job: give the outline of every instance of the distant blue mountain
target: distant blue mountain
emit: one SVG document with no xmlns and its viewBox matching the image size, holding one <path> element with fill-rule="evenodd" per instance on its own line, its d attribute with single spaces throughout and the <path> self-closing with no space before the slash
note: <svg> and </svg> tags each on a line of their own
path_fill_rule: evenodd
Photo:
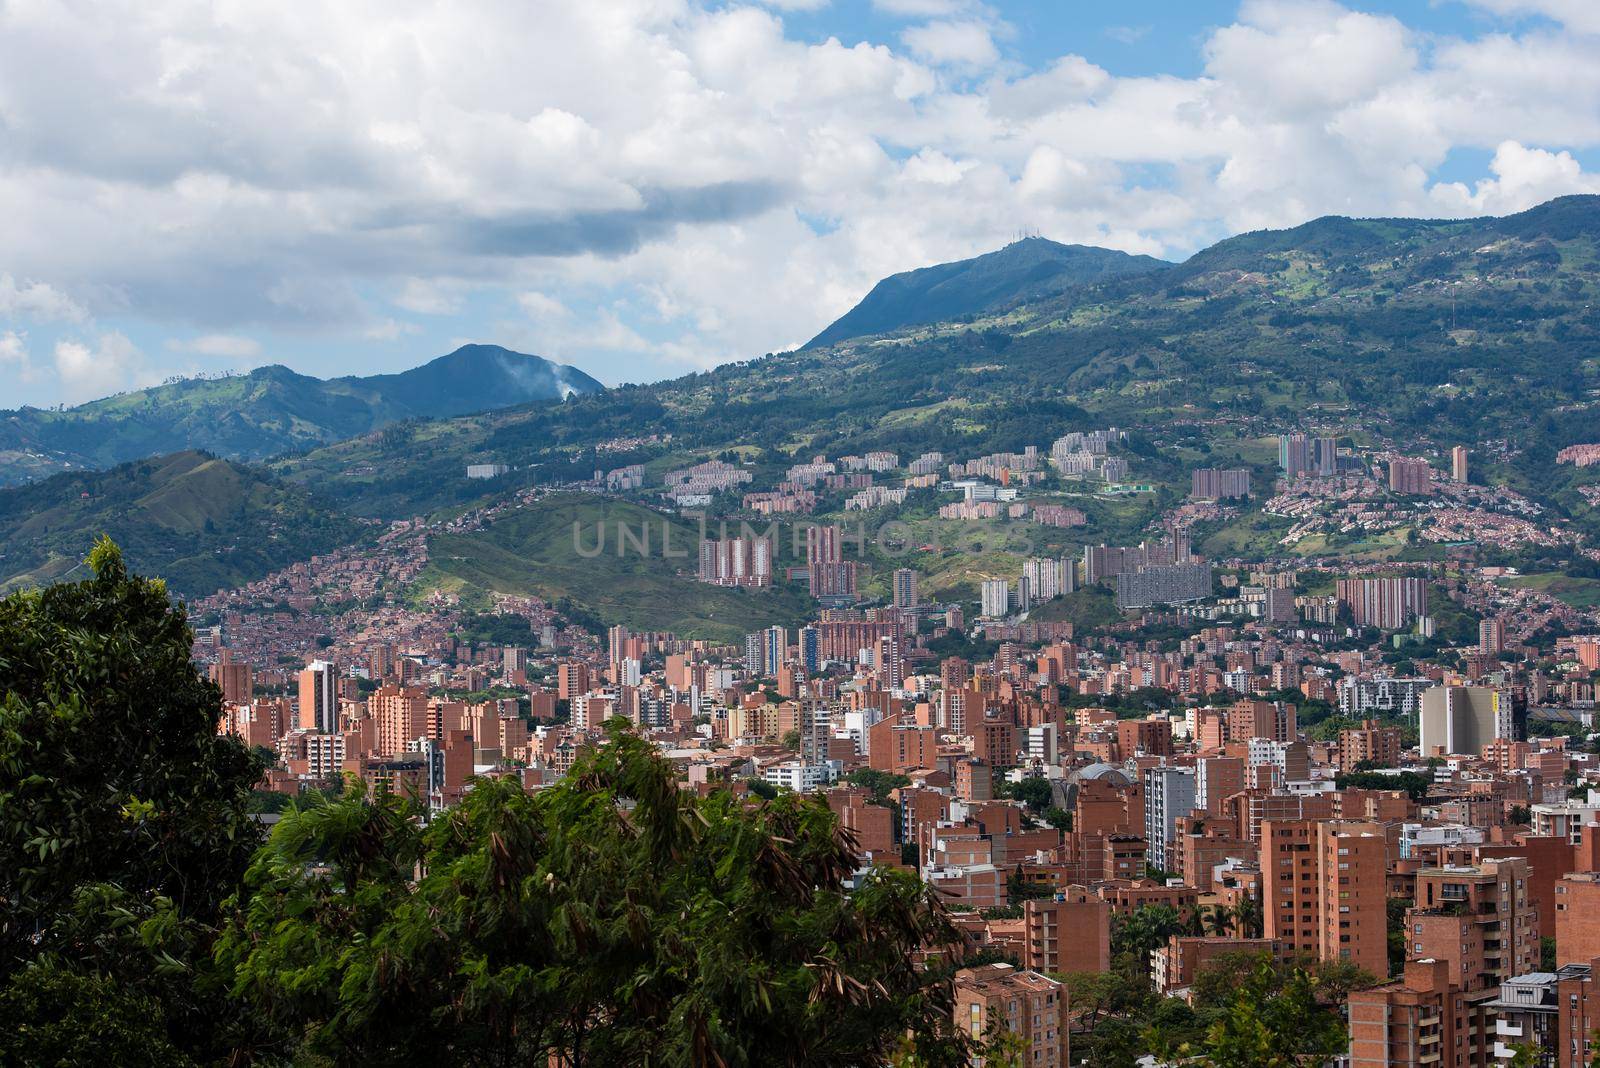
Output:
<svg viewBox="0 0 1600 1068">
<path fill-rule="evenodd" d="M 603 392 L 603 385 L 579 369 L 493 345 L 471 344 L 404 373 L 320 380 L 275 364 L 230 378 L 187 380 L 104 399 L 61 411 L 30 409 L 0 412 L 0 486 L 73 469 L 100 469 L 141 457 L 198 449 L 230 459 L 257 459 L 343 440 L 406 418 L 455 416 L 528 403 L 563 401 L 569 395 Z"/>
</svg>

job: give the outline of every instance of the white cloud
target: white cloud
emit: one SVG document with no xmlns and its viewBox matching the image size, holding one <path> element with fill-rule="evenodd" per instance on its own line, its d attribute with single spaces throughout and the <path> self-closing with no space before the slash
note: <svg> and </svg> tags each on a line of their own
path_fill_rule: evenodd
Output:
<svg viewBox="0 0 1600 1068">
<path fill-rule="evenodd" d="M 54 367 L 65 397 L 70 402 L 84 401 L 133 387 L 138 388 L 155 384 L 163 374 L 148 367 L 140 350 L 121 332 L 108 331 L 100 334 L 92 343 L 75 340 L 58 340 L 53 349 Z"/>
<path fill-rule="evenodd" d="M 154 0 L 114 7 L 0 3 L 0 91 L 7 131 L 0 154 L 0 329 L 35 337 L 34 397 L 95 388 L 86 367 L 111 367 L 101 392 L 155 373 L 97 339 L 113 321 L 137 337 L 260 339 L 291 362 L 297 339 L 392 341 L 427 328 L 540 348 L 614 381 L 656 377 L 803 342 L 888 273 L 993 249 L 1022 227 L 1057 238 L 1179 258 L 1231 231 L 1297 223 L 1318 214 L 1467 214 L 1515 210 L 1547 195 L 1595 188 L 1582 153 L 1600 146 L 1600 71 L 1586 1 L 1477 0 L 1490 15 L 1541 12 L 1566 25 L 1508 23 L 1467 37 L 1415 33 L 1400 20 L 1314 0 L 1253 0 L 1198 42 L 1200 76 L 1117 76 L 1090 54 L 1062 54 L 1028 68 L 999 54 L 1008 28 L 977 0 L 873 0 L 880 13 L 909 21 L 878 42 L 798 41 L 774 7 L 693 0 L 617 0 L 587 4 L 446 3 L 361 0 L 326 7 Z M 1431 176 L 1459 148 L 1495 154 L 1482 175 L 1441 185 Z M 257 355 L 226 341 L 186 352 L 251 360 Z M 19 384 L 19 359 L 0 358 L 0 395 Z M 35 323 L 73 331 L 54 352 Z M 327 376 L 352 369 L 328 363 L 304 369 Z M 1097 34 L 1083 46 L 1120 49 Z"/>
<path fill-rule="evenodd" d="M 244 360 L 253 359 L 261 354 L 261 344 L 250 337 L 224 334 L 206 334 L 184 341 L 169 342 L 168 347 L 175 351 L 192 353 L 204 356 Z"/>
<path fill-rule="evenodd" d="M 969 67 L 986 67 L 995 63 L 999 56 L 988 26 L 974 21 L 936 21 L 905 29 L 900 36 L 909 50 L 920 59 L 933 64 Z"/>
<path fill-rule="evenodd" d="M 1552 19 L 1580 33 L 1600 35 L 1600 6 L 1592 0 L 1468 0 L 1468 2 L 1497 14 L 1515 16 L 1538 15 Z"/>
<path fill-rule="evenodd" d="M 1152 27 L 1148 25 L 1120 25 L 1107 28 L 1104 32 L 1107 37 L 1122 44 L 1134 44 L 1141 40 L 1148 35 Z"/>
<path fill-rule="evenodd" d="M 365 340 L 380 342 L 391 342 L 420 331 L 420 327 L 414 324 L 392 318 L 386 318 L 369 323 L 360 329 L 359 335 Z"/>
<path fill-rule="evenodd" d="M 412 278 L 407 280 L 403 289 L 394 302 L 398 307 L 417 314 L 436 315 L 451 315 L 459 311 L 462 303 L 462 295 L 460 287 L 449 280 L 435 280 Z"/>
<path fill-rule="evenodd" d="M 31 320 L 41 322 L 82 322 L 88 317 L 83 306 L 47 283 L 36 281 L 17 282 L 10 273 L 0 273 L 0 318 Z"/>
<path fill-rule="evenodd" d="M 530 317 L 546 319 L 555 318 L 564 318 L 570 314 L 570 310 L 559 301 L 541 292 L 531 291 L 518 295 L 518 303 Z"/>
<path fill-rule="evenodd" d="M 0 370 L 7 370 L 23 383 L 31 383 L 39 380 L 40 372 L 32 364 L 26 338 L 15 331 L 0 332 Z"/>
<path fill-rule="evenodd" d="M 1557 196 L 1600 193 L 1600 175 L 1583 173 L 1577 161 L 1566 151 L 1555 153 L 1542 149 L 1525 147 L 1513 140 L 1499 145 L 1489 166 L 1495 177 L 1478 181 L 1470 192 L 1464 183 L 1437 184 L 1429 191 L 1435 202 L 1449 214 L 1507 214 L 1522 211 Z"/>
<path fill-rule="evenodd" d="M 976 5 L 966 0 L 872 0 L 872 6 L 878 11 L 894 16 L 910 18 L 930 18 L 948 16 L 969 10 Z"/>
</svg>

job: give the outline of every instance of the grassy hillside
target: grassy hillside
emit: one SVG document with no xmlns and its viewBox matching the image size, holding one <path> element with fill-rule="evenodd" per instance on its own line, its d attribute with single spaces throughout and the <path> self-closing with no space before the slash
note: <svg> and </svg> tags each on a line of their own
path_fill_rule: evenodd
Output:
<svg viewBox="0 0 1600 1068">
<path fill-rule="evenodd" d="M 76 567 L 101 532 L 119 542 L 132 568 L 163 577 L 179 595 L 196 596 L 235 586 L 357 538 L 363 528 L 296 487 L 283 484 L 255 469 L 192 451 L 126 464 L 106 472 L 63 474 L 26 486 L 0 490 L 0 587 L 46 582 Z"/>
<path fill-rule="evenodd" d="M 145 456 L 196 447 L 233 459 L 254 459 L 322 445 L 414 417 L 446 417 L 533 401 L 548 403 L 574 393 L 597 393 L 603 387 L 579 370 L 494 346 L 472 345 L 400 374 L 320 380 L 277 366 L 262 367 L 239 377 L 185 380 L 100 400 L 62 411 L 27 409 L 0 413 L 0 486 L 75 467 L 95 469 Z"/>
<path fill-rule="evenodd" d="M 698 527 L 630 503 L 577 495 L 551 497 L 497 517 L 491 526 L 468 534 L 438 534 L 430 540 L 430 564 L 418 581 L 418 594 L 437 589 L 460 593 L 468 603 L 490 592 L 535 595 L 576 610 L 574 614 L 607 625 L 622 623 L 636 630 L 667 630 L 683 636 L 736 641 L 763 626 L 800 623 L 815 606 L 800 589 L 782 587 L 758 591 L 720 588 L 695 581 Z M 621 542 L 617 524 L 623 525 L 634 539 L 648 538 L 648 552 L 639 551 L 636 540 Z M 664 549 L 682 555 L 665 557 Z"/>
<path fill-rule="evenodd" d="M 879 334 L 916 325 L 952 321 L 1062 292 L 1073 286 L 1159 270 L 1171 266 L 1161 260 L 1102 248 L 1061 244 L 1038 237 L 1019 240 L 998 251 L 967 260 L 933 266 L 894 275 L 879 282 L 862 301 L 805 345 L 809 348 L 831 345 L 851 338 Z"/>
<path fill-rule="evenodd" d="M 960 456 L 1045 443 L 1063 431 L 1107 424 L 1163 429 L 1220 416 L 1251 425 L 1259 436 L 1314 422 L 1338 424 L 1350 438 L 1394 440 L 1399 446 L 1506 438 L 1520 450 L 1513 477 L 1544 500 L 1572 500 L 1571 480 L 1588 476 L 1549 462 L 1560 446 L 1594 439 L 1600 392 L 1600 197 L 1565 197 L 1512 218 L 1441 221 L 1323 219 L 1299 228 L 1232 238 L 1172 268 L 1070 289 L 1002 312 L 759 359 L 654 385 L 615 390 L 556 407 L 522 408 L 419 427 L 408 441 L 370 435 L 285 462 L 278 471 L 321 487 L 364 514 L 403 515 L 461 498 L 461 467 L 474 458 L 517 465 L 531 482 L 659 456 L 667 447 L 625 455 L 594 451 L 601 440 L 671 433 L 673 454 L 702 457 L 738 446 L 761 477 L 804 455 L 884 448 L 913 456 L 929 448 Z"/>
<path fill-rule="evenodd" d="M 1029 620 L 1037 622 L 1054 621 L 1071 621 L 1078 631 L 1084 632 L 1120 622 L 1125 618 L 1116 606 L 1115 594 L 1109 586 L 1096 585 L 1081 589 L 1046 602 L 1029 612 Z"/>
</svg>

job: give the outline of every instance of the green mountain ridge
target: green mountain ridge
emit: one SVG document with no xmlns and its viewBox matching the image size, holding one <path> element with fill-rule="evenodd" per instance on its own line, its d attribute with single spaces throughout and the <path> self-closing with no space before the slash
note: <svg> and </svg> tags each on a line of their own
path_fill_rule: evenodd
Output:
<svg viewBox="0 0 1600 1068">
<path fill-rule="evenodd" d="M 1061 292 L 1073 286 L 1165 269 L 1171 264 L 1151 257 L 1084 245 L 1064 245 L 1037 236 L 1016 241 L 1000 250 L 966 260 L 932 266 L 893 275 L 878 282 L 863 300 L 802 347 L 808 349 L 827 346 L 855 337 L 879 334 L 912 326 L 948 321 Z"/>
<path fill-rule="evenodd" d="M 1171 268 L 1085 285 L 969 321 L 918 326 L 739 363 L 665 382 L 621 388 L 556 407 L 523 407 L 409 427 L 403 441 L 371 434 L 277 463 L 284 477 L 313 483 L 358 514 L 394 518 L 460 501 L 483 488 L 465 486 L 459 472 L 467 461 L 495 461 L 519 468 L 507 485 L 546 483 L 637 460 L 657 471 L 738 447 L 760 480 L 775 475 L 799 456 L 873 449 L 969 456 L 1047 442 L 1067 430 L 1109 425 L 1163 429 L 1220 417 L 1254 424 L 1261 435 L 1325 420 L 1417 447 L 1507 439 L 1527 454 L 1514 468 L 1544 499 L 1576 500 L 1564 487 L 1581 474 L 1552 464 L 1555 449 L 1596 438 L 1594 417 L 1600 388 L 1600 196 L 1566 197 L 1512 217 L 1446 221 L 1320 219 L 1289 231 L 1268 231 L 1231 238 Z M 669 433 L 672 443 L 625 453 L 595 451 L 597 443 Z"/>
<path fill-rule="evenodd" d="M 448 514 L 525 489 L 590 478 L 596 470 L 644 464 L 649 494 L 666 471 L 720 455 L 744 464 L 764 489 L 800 458 L 884 449 L 909 460 L 932 449 L 954 459 L 1048 443 L 1064 432 L 1112 425 L 1127 428 L 1134 476 L 1157 487 L 1141 497 L 1080 499 L 1090 523 L 1062 540 L 1133 538 L 1187 490 L 1188 468 L 1207 462 L 1246 462 L 1270 477 L 1276 433 L 1313 427 L 1414 452 L 1442 454 L 1452 444 L 1500 443 L 1473 468 L 1509 482 L 1598 538 L 1600 514 L 1579 492 L 1600 480 L 1600 471 L 1553 463 L 1562 446 L 1600 437 L 1600 197 L 1566 197 L 1512 217 L 1445 221 L 1320 219 L 1290 230 L 1238 235 L 1173 266 L 1089 282 L 948 322 L 915 324 L 651 384 L 440 419 L 408 419 L 268 463 L 278 489 L 313 488 L 329 523 Z M 536 593 L 604 622 L 722 637 L 803 611 L 803 599 L 791 590 L 755 593 L 698 585 L 686 564 L 589 561 L 557 548 L 571 537 L 567 498 L 518 508 L 482 532 L 436 536 L 425 588 Z M 58 522 L 71 546 L 16 566 L 15 536 L 0 526 L 1 573 L 38 575 L 83 551 L 101 518 L 67 511 Z M 867 518 L 910 518 L 919 536 L 958 532 L 936 520 L 937 496 L 925 490 L 900 511 Z M 928 563 L 958 587 L 1008 552 L 1002 546 L 963 563 L 946 550 Z M 512 471 L 488 482 L 465 479 L 464 467 L 475 462 L 505 463 Z M 1237 552 L 1264 553 L 1277 542 L 1270 529 L 1240 541 Z M 167 555 L 189 563 L 196 553 L 184 542 Z M 34 506 L 0 496 L 0 513 Z M 174 492 L 172 509 L 184 515 L 190 497 Z"/>
<path fill-rule="evenodd" d="M 520 403 L 560 401 L 573 394 L 596 393 L 605 387 L 578 369 L 491 345 L 470 345 L 403 373 L 323 380 L 297 373 L 280 365 L 269 365 L 240 376 L 186 380 L 95 401 L 62 411 L 27 408 L 0 412 L 0 486 L 72 468 L 102 468 L 141 457 L 197 448 L 233 459 L 254 460 L 337 441 L 406 419 L 450 417 Z"/>
<path fill-rule="evenodd" d="M 299 488 L 279 481 L 256 469 L 196 451 L 187 451 L 128 463 L 104 472 L 68 472 L 25 486 L 0 489 L 0 588 L 46 583 L 74 570 L 101 533 L 109 534 L 121 547 L 131 566 L 165 579 L 176 594 L 192 597 L 235 586 L 358 538 L 363 526 Z"/>
</svg>

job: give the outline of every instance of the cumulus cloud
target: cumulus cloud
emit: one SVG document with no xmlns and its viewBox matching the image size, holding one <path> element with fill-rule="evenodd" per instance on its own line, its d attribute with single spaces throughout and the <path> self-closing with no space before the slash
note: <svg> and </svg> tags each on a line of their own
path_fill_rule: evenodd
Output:
<svg viewBox="0 0 1600 1068">
<path fill-rule="evenodd" d="M 1433 186 L 1431 193 L 1436 203 L 1449 214 L 1507 214 L 1524 210 L 1557 196 L 1600 193 L 1600 174 L 1585 174 L 1569 152 L 1554 153 L 1542 149 L 1526 147 L 1514 141 L 1506 141 L 1498 147 L 1488 167 L 1495 177 L 1478 181 L 1470 191 L 1464 183 L 1443 183 Z"/>
<path fill-rule="evenodd" d="M 1061 54 L 1028 68 L 1000 54 L 1007 26 L 979 0 L 872 0 L 894 27 L 882 41 L 798 40 L 782 16 L 820 1 L 615 0 L 602 4 L 350 0 L 330 8 L 150 0 L 104 8 L 0 3 L 0 91 L 6 126 L 0 157 L 0 329 L 34 341 L 34 375 L 58 380 L 64 395 L 123 387 L 155 373 L 111 325 L 137 336 L 197 338 L 167 352 L 255 360 L 247 343 L 394 343 L 427 326 L 547 351 L 613 381 L 656 377 L 803 342 L 888 273 L 990 250 L 1024 227 L 1055 238 L 1178 258 L 1232 231 L 1298 223 L 1322 213 L 1466 215 L 1516 210 L 1546 196 L 1596 188 L 1581 151 L 1600 145 L 1600 64 L 1594 63 L 1594 6 L 1577 0 L 1476 0 L 1490 32 L 1420 35 L 1399 19 L 1324 0 L 1251 0 L 1198 40 L 1199 76 L 1118 76 L 1090 55 Z M 1459 148 L 1494 154 L 1483 174 L 1440 185 L 1432 175 Z M 0 358 L 0 392 L 19 381 L 19 358 Z"/>
<path fill-rule="evenodd" d="M 407 311 L 427 315 L 452 315 L 460 310 L 463 294 L 459 285 L 448 279 L 434 280 L 412 278 L 407 280 L 400 294 L 394 298 L 395 305 Z"/>
<path fill-rule="evenodd" d="M 39 373 L 32 363 L 25 336 L 15 331 L 0 332 L 0 372 L 7 372 L 15 376 L 20 382 L 31 383 L 38 379 Z"/>
<path fill-rule="evenodd" d="M 1600 35 L 1600 7 L 1590 0 L 1468 0 L 1468 2 L 1497 14 L 1517 16 L 1535 15 L 1547 17 L 1579 32 L 1592 35 Z"/>
<path fill-rule="evenodd" d="M 36 281 L 17 282 L 10 273 L 0 273 L 0 318 L 29 319 L 42 322 L 82 322 L 88 317 L 84 307 L 47 283 Z"/>
<path fill-rule="evenodd" d="M 66 400 L 73 402 L 88 400 L 128 388 L 152 385 L 162 377 L 161 373 L 146 366 L 142 352 L 125 336 L 115 330 L 101 334 L 91 342 L 76 340 L 58 340 L 53 349 L 54 366 Z"/>
<path fill-rule="evenodd" d="M 920 59 L 933 64 L 972 67 L 986 67 L 995 63 L 999 56 L 988 26 L 976 21 L 936 21 L 909 28 L 902 32 L 901 39 L 912 53 Z"/>
</svg>

